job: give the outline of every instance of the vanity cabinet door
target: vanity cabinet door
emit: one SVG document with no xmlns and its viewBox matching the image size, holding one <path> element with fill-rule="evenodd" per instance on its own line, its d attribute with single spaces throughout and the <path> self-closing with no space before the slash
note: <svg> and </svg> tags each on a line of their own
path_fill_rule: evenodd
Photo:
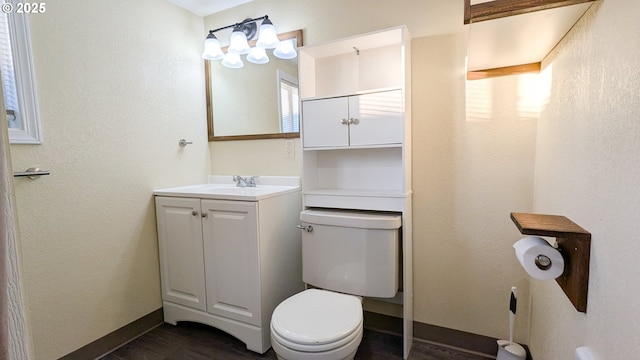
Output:
<svg viewBox="0 0 640 360">
<path fill-rule="evenodd" d="M 303 145 L 306 148 L 321 147 L 345 147 L 349 145 L 348 106 L 348 97 L 339 97 L 316 100 L 311 100 L 303 102 Z"/>
<path fill-rule="evenodd" d="M 206 307 L 205 292 L 205 278 L 200 203 L 200 199 L 161 197 L 155 197 L 158 234 L 162 293 L 163 300 L 204 311 Z"/>
<path fill-rule="evenodd" d="M 260 292 L 258 246 L 257 202 L 210 200 L 202 200 L 201 204 L 203 212 L 207 216 L 203 218 L 203 232 L 207 297 L 207 312 L 228 318 L 259 326 L 261 318 L 260 313 Z"/>
</svg>

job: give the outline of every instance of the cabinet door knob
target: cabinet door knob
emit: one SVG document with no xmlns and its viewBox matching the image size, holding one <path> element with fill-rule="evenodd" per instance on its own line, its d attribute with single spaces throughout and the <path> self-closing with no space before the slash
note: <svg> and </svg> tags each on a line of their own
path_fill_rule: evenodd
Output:
<svg viewBox="0 0 640 360">
<path fill-rule="evenodd" d="M 310 225 L 299 225 L 295 226 L 299 229 L 304 230 L 307 232 L 311 232 L 313 231 L 313 227 Z"/>
<path fill-rule="evenodd" d="M 194 210 L 190 213 L 194 216 L 197 216 L 198 214 L 199 213 L 195 210 Z"/>
<path fill-rule="evenodd" d="M 341 124 L 346 125 L 350 124 L 349 123 L 349 120 L 348 120 L 345 118 L 344 117 L 341 121 Z"/>
<path fill-rule="evenodd" d="M 350 126 L 351 124 L 356 125 L 359 123 L 359 119 L 355 118 L 350 118 L 349 121 Z"/>
<path fill-rule="evenodd" d="M 206 213 L 202 213 L 201 216 L 202 218 L 206 218 L 208 214 Z"/>
</svg>

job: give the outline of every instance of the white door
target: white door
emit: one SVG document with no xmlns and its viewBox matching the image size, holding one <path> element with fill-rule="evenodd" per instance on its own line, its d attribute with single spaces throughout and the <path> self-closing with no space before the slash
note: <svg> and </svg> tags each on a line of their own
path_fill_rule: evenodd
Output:
<svg viewBox="0 0 640 360">
<path fill-rule="evenodd" d="M 403 124 L 404 118 L 402 92 L 401 90 L 388 91 L 354 96 L 349 97 L 349 118 L 351 119 L 350 132 L 350 146 L 356 146 L 395 144 L 402 144 L 403 140 Z"/>
<path fill-rule="evenodd" d="M 217 315 L 255 325 L 260 325 L 260 294 L 257 222 L 257 202 L 210 200 L 202 200 L 202 209 L 206 216 L 203 220 L 204 247 L 206 263 L 205 267 L 207 290 L 207 312 Z"/>
<path fill-rule="evenodd" d="M 206 309 L 205 290 L 205 278 L 200 203 L 200 199 L 161 197 L 156 197 L 156 210 L 158 233 L 161 278 L 162 294 L 163 300 L 186 306 L 203 311 Z"/>
<path fill-rule="evenodd" d="M 335 98 L 304 101 L 302 117 L 303 121 L 303 146 L 306 148 L 321 147 L 344 147 L 349 145 L 348 106 L 348 97 Z"/>
</svg>

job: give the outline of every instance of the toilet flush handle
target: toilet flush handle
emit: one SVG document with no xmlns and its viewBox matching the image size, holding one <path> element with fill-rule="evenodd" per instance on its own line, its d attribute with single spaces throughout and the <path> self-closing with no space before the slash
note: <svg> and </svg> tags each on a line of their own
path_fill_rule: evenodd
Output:
<svg viewBox="0 0 640 360">
<path fill-rule="evenodd" d="M 297 228 L 303 230 L 305 230 L 307 232 L 311 232 L 313 231 L 313 227 L 310 225 L 297 225 Z"/>
</svg>

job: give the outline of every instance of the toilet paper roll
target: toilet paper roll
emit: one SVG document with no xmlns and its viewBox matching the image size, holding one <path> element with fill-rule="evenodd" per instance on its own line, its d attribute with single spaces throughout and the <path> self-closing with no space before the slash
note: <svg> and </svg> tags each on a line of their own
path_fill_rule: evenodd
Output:
<svg viewBox="0 0 640 360">
<path fill-rule="evenodd" d="M 563 273 L 564 269 L 564 261 L 562 256 L 559 251 L 550 245 L 547 241 L 542 238 L 534 236 L 530 236 L 520 240 L 513 245 L 516 256 L 521 265 L 530 276 L 539 280 L 546 280 L 555 279 Z M 545 261 L 550 259 L 550 265 Z M 538 258 L 538 264 L 535 263 Z"/>
</svg>

